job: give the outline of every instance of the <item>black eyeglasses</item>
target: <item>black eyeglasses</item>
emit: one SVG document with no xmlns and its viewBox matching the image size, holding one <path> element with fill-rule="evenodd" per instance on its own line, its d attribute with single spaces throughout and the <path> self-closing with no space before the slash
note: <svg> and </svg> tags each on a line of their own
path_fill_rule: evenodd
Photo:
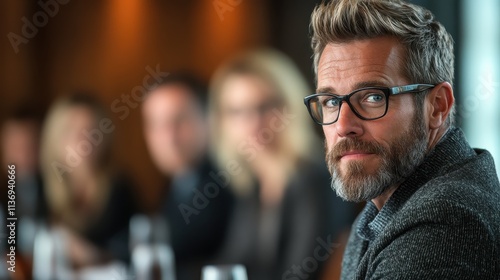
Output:
<svg viewBox="0 0 500 280">
<path fill-rule="evenodd" d="M 327 125 L 335 123 L 338 119 L 341 107 L 343 102 L 347 103 L 356 116 L 363 120 L 373 120 L 381 118 L 386 115 L 388 108 L 389 100 L 389 96 L 406 93 L 419 93 L 434 87 L 436 85 L 426 84 L 412 84 L 410 85 L 400 86 L 388 88 L 389 87 L 369 87 L 358 89 L 348 94 L 343 96 L 327 93 L 319 93 L 308 96 L 304 98 L 304 102 L 311 116 L 315 122 L 321 125 Z"/>
</svg>

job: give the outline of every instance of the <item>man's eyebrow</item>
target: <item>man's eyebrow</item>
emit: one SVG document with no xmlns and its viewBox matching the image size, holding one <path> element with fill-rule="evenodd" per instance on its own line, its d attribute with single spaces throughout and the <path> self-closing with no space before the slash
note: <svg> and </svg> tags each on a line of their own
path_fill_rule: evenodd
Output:
<svg viewBox="0 0 500 280">
<path fill-rule="evenodd" d="M 355 89 L 358 89 L 368 87 L 389 87 L 387 84 L 387 83 L 377 80 L 372 80 L 370 81 L 366 81 L 360 82 L 355 84 Z"/>
<path fill-rule="evenodd" d="M 333 87 L 321 87 L 323 88 L 318 88 L 316 91 L 316 93 L 326 93 L 335 94 L 335 89 L 334 91 Z"/>
<path fill-rule="evenodd" d="M 385 82 L 374 80 L 370 81 L 365 81 L 357 83 L 355 85 L 353 90 L 369 87 L 389 87 Z M 318 88 L 315 93 L 322 93 L 339 94 L 333 87 L 329 86 L 325 86 L 325 87 Z M 348 94 L 348 92 L 344 93 L 342 94 Z"/>
</svg>

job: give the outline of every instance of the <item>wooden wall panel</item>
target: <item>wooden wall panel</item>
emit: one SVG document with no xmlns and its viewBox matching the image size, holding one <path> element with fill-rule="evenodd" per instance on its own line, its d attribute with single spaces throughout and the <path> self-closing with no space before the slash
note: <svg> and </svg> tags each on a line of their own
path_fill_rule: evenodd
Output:
<svg viewBox="0 0 500 280">
<path fill-rule="evenodd" d="M 32 99 L 45 109 L 57 98 L 76 88 L 94 89 L 100 93 L 99 97 L 108 108 L 124 94 L 130 94 L 134 87 L 142 85 L 147 66 L 154 68 L 158 65 L 163 72 L 189 70 L 207 81 L 216 68 L 228 55 L 247 48 L 268 44 L 267 26 L 268 22 L 267 5 L 264 0 L 244 1 L 224 12 L 224 19 L 220 18 L 212 0 L 188 1 L 175 0 L 167 1 L 154 0 L 149 1 L 135 0 L 81 1 L 71 0 L 66 4 L 60 5 L 59 9 L 29 44 L 23 45 L 17 55 L 10 49 L 6 34 L 12 30 L 19 32 L 22 26 L 21 17 L 29 17 L 42 9 L 35 1 L 3 1 L 0 5 L 0 32 L 4 35 L 1 46 L 0 80 L 2 84 L 1 111 L 17 104 L 23 92 L 27 92 L 22 98 Z M 130 108 L 130 114 L 121 121 L 119 113 L 111 113 L 116 126 L 115 153 L 118 164 L 130 171 L 137 183 L 146 210 L 152 210 L 158 201 L 157 195 L 162 179 L 152 164 L 143 141 L 140 114 L 140 108 Z M 216 0 L 228 6 L 239 1 Z"/>
</svg>

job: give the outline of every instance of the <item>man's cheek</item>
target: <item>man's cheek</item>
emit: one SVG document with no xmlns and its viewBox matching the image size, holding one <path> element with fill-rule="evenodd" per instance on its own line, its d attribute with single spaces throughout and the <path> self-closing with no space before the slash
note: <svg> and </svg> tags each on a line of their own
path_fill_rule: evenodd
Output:
<svg viewBox="0 0 500 280">
<path fill-rule="evenodd" d="M 333 145 L 332 145 L 330 140 L 326 139 L 325 138 L 324 143 L 325 154 L 328 154 L 331 150 L 332 152 L 332 149 Z"/>
<path fill-rule="evenodd" d="M 331 150 L 334 145 L 334 140 L 335 142 L 333 130 L 328 126 L 323 126 L 323 130 L 325 138 L 325 145 L 328 149 L 328 151 Z"/>
</svg>

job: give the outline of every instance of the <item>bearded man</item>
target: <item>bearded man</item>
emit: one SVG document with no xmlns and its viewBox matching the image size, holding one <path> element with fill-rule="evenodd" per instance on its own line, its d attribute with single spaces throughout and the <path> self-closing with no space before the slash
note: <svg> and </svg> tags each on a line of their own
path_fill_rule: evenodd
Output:
<svg viewBox="0 0 500 280">
<path fill-rule="evenodd" d="M 358 202 L 367 201 L 365 208 L 354 223 L 344 256 L 342 270 L 342 279 L 500 279 L 500 187 L 492 156 L 485 150 L 471 148 L 460 129 L 453 125 L 454 105 L 453 83 L 454 67 L 453 41 L 450 35 L 427 9 L 398 0 L 335 0 L 318 5 L 312 15 L 312 43 L 317 84 L 316 94 L 306 97 L 304 101 L 313 119 L 322 125 L 326 140 L 326 160 L 332 176 L 332 188 L 345 200 Z"/>
</svg>

